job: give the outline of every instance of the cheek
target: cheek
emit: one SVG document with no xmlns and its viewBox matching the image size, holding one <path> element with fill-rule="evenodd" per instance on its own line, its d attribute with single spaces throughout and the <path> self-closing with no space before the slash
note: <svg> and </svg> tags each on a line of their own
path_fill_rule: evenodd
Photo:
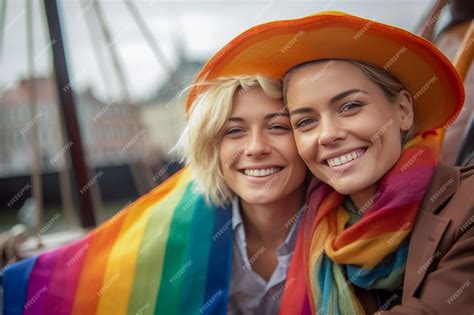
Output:
<svg viewBox="0 0 474 315">
<path fill-rule="evenodd" d="M 220 142 L 219 149 L 219 153 L 218 151 L 219 157 L 219 161 L 223 174 L 226 174 L 228 171 L 232 161 L 231 160 L 231 154 L 232 156 L 231 150 L 232 146 L 224 140 Z"/>
<path fill-rule="evenodd" d="M 393 160 L 397 161 L 399 158 L 401 154 L 402 147 L 401 142 L 401 136 L 400 131 L 398 127 L 390 131 L 390 133 L 387 133 L 386 143 L 384 144 L 385 148 L 384 147 L 385 151 L 390 152 L 392 159 Z"/>
<path fill-rule="evenodd" d="M 298 152 L 297 144 L 293 135 L 294 134 L 288 134 L 283 137 L 279 137 L 275 138 L 275 140 L 272 145 L 275 148 L 280 152 L 284 154 L 287 159 L 291 160 L 300 159 Z"/>
<path fill-rule="evenodd" d="M 293 169 L 297 172 L 299 172 L 299 170 L 304 169 L 306 170 L 306 163 L 305 165 L 304 159 L 298 152 L 297 148 L 293 143 L 293 147 L 292 151 L 287 154 L 287 158 Z"/>
<path fill-rule="evenodd" d="M 401 154 L 401 144 L 400 131 L 397 126 L 393 126 L 384 132 L 374 144 L 377 153 L 375 157 L 378 161 L 377 165 L 382 169 L 378 169 L 383 173 L 388 172 L 396 163 L 399 159 Z"/>
<path fill-rule="evenodd" d="M 389 126 L 386 125 L 381 127 L 376 135 L 381 140 L 383 147 L 384 145 L 384 150 L 389 151 L 393 154 L 395 152 L 399 152 L 401 149 L 401 133 L 399 125 L 393 119 Z"/>
<path fill-rule="evenodd" d="M 284 158 L 288 164 L 291 170 L 289 181 L 287 184 L 288 185 L 286 189 L 295 189 L 302 184 L 307 174 L 308 169 L 302 157 L 298 153 L 298 149 L 292 134 L 290 137 L 284 141 L 279 142 L 279 152 L 284 154 Z"/>
<path fill-rule="evenodd" d="M 297 148 L 299 154 L 306 163 L 311 163 L 315 160 L 316 152 L 316 135 L 313 134 L 309 132 L 302 134 L 301 133 L 295 134 L 295 140 Z"/>
</svg>

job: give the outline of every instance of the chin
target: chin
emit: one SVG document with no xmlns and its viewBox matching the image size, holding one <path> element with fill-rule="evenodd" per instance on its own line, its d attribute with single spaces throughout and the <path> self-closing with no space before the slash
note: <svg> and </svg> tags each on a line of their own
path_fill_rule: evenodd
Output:
<svg viewBox="0 0 474 315">
<path fill-rule="evenodd" d="M 256 192 L 252 192 L 245 194 L 244 193 L 241 197 L 246 203 L 254 205 L 259 205 L 266 204 L 274 202 L 278 200 L 278 197 L 273 195 L 267 194 L 258 194 L 258 191 L 254 191 Z"/>
<path fill-rule="evenodd" d="M 369 186 L 362 183 L 358 183 L 350 182 L 343 181 L 343 182 L 340 181 L 336 184 L 329 182 L 328 184 L 335 190 L 339 193 L 345 195 L 350 195 L 359 192 L 363 190 L 367 187 Z"/>
</svg>

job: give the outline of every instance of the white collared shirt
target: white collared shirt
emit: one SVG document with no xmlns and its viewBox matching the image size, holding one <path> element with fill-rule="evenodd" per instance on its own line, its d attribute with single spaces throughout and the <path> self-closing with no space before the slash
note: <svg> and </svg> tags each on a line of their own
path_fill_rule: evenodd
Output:
<svg viewBox="0 0 474 315">
<path fill-rule="evenodd" d="M 285 240 L 278 248 L 278 263 L 269 280 L 267 281 L 258 274 L 252 270 L 251 265 L 258 257 L 258 252 L 249 260 L 246 247 L 247 246 L 244 225 L 240 211 L 239 200 L 236 196 L 232 203 L 233 254 L 232 270 L 229 295 L 228 314 L 256 314 L 263 315 L 278 314 L 280 304 L 284 289 L 288 268 L 296 241 L 300 218 L 296 217 L 293 224 L 287 226 L 290 230 Z"/>
</svg>

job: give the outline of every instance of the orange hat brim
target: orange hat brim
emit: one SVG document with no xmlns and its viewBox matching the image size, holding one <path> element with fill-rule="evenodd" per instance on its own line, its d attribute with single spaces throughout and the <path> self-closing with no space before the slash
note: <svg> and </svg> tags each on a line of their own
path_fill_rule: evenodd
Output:
<svg viewBox="0 0 474 315">
<path fill-rule="evenodd" d="M 454 119 L 462 107 L 464 99 L 464 89 L 461 79 L 450 61 L 431 43 L 407 31 L 388 25 L 339 12 L 323 12 L 306 17 L 290 20 L 275 21 L 255 26 L 240 34 L 221 49 L 206 63 L 195 79 L 195 83 L 225 77 L 246 74 L 260 74 L 276 79 L 282 79 L 286 72 L 298 64 L 321 59 L 350 59 L 368 63 L 386 70 L 399 80 L 414 97 L 414 106 L 416 133 L 444 126 Z M 186 100 L 186 112 L 198 94 L 205 91 L 204 87 L 196 85 L 190 91 Z"/>
</svg>

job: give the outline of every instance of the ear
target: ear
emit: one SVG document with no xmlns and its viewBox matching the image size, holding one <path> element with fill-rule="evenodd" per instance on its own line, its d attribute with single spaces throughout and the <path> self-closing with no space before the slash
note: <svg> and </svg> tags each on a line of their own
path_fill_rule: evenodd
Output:
<svg viewBox="0 0 474 315">
<path fill-rule="evenodd" d="M 414 123 L 413 100 L 410 93 L 406 90 L 402 90 L 398 95 L 395 104 L 397 107 L 397 111 L 399 115 L 400 131 L 406 131 L 411 129 Z"/>
</svg>

